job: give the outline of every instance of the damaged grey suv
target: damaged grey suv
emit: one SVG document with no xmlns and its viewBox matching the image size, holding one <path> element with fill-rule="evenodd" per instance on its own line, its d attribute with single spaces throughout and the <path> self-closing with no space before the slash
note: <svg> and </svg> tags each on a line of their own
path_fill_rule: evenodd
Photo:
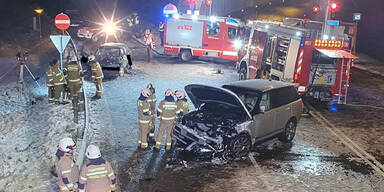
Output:
<svg viewBox="0 0 384 192">
<path fill-rule="evenodd" d="M 224 85 L 221 88 L 194 84 L 186 86 L 185 89 L 196 110 L 184 115 L 180 123 L 175 126 L 172 136 L 175 143 L 176 148 L 183 151 L 208 154 L 211 158 L 218 157 L 229 160 L 246 157 L 254 144 L 277 137 L 281 142 L 291 142 L 295 136 L 297 124 L 300 118 L 302 111 L 302 102 L 293 84 L 285 83 L 280 81 L 258 80 L 247 80 Z"/>
</svg>

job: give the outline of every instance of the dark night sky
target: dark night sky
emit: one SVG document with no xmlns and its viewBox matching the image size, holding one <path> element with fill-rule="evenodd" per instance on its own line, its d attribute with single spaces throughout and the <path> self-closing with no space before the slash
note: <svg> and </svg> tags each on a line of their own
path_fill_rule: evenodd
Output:
<svg viewBox="0 0 384 192">
<path fill-rule="evenodd" d="M 31 27 L 33 12 L 33 8 L 39 6 L 45 9 L 47 13 L 42 17 L 44 22 L 48 22 L 50 18 L 54 17 L 61 9 L 79 9 L 88 12 L 97 11 L 94 0 L 0 0 L 0 13 L 1 18 L 0 33 L 2 39 L 11 33 L 27 33 Z M 384 47 L 384 0 L 338 0 L 341 4 L 340 10 L 335 16 L 345 21 L 351 21 L 353 12 L 361 12 L 364 16 L 359 28 L 358 50 L 369 54 L 378 58 L 384 59 L 384 54 L 382 54 Z M 138 11 L 141 16 L 150 21 L 156 23 L 161 17 L 161 9 L 168 1 L 177 4 L 178 0 L 119 0 L 118 5 L 119 10 L 117 14 L 125 15 L 133 10 Z M 112 11 L 113 0 L 97 0 L 106 12 Z M 284 0 L 292 5 L 296 1 L 300 2 L 301 0 Z M 307 0 L 314 4 L 322 0 Z M 311 7 L 308 7 L 310 13 Z M 270 0 L 273 1 L 280 1 L 278 0 Z"/>
</svg>

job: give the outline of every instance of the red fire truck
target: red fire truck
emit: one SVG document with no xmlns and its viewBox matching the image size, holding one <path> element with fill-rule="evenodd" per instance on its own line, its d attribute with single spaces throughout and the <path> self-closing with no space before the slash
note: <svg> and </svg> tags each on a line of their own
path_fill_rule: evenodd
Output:
<svg viewBox="0 0 384 192">
<path fill-rule="evenodd" d="M 280 80 L 295 83 L 300 94 L 305 95 L 318 101 L 334 101 L 340 104 L 345 104 L 348 91 L 349 83 L 350 69 L 353 64 L 353 59 L 358 58 L 349 52 L 350 48 L 350 38 L 344 32 L 345 28 L 341 26 L 332 28 L 330 40 L 324 40 L 321 34 L 322 23 L 297 19 L 288 19 L 281 22 L 269 22 L 257 21 L 250 24 L 250 36 L 246 44 L 239 52 L 239 60 L 237 67 L 240 79 L 268 78 L 274 80 Z"/>
<path fill-rule="evenodd" d="M 237 39 L 240 35 L 239 28 L 241 24 L 240 20 L 232 18 L 218 17 L 213 16 L 209 17 L 201 15 L 178 15 L 166 20 L 165 24 L 164 41 L 164 52 L 167 54 L 171 54 L 178 55 L 183 61 L 187 61 L 195 57 L 207 57 L 216 58 L 233 61 L 238 61 L 238 50 L 241 46 L 241 41 Z"/>
</svg>

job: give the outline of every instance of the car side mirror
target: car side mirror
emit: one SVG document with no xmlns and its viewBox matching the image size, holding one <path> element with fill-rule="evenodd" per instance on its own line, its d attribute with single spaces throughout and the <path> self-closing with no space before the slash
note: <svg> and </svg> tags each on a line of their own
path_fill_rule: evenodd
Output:
<svg viewBox="0 0 384 192">
<path fill-rule="evenodd" d="M 266 107 L 264 106 L 260 106 L 260 112 L 263 113 L 265 112 Z"/>
</svg>

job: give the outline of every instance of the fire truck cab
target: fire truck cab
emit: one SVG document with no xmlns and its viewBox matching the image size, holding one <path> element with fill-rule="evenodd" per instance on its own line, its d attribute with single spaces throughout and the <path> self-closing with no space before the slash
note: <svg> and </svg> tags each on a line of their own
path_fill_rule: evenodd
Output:
<svg viewBox="0 0 384 192">
<path fill-rule="evenodd" d="M 295 83 L 300 94 L 305 95 L 318 101 L 335 101 L 340 104 L 345 104 L 349 85 L 350 70 L 354 59 L 358 58 L 349 52 L 350 48 L 350 39 L 344 32 L 343 28 L 335 28 L 332 34 L 332 40 L 325 40 L 321 39 L 321 31 L 322 23 L 313 21 L 306 21 L 298 19 L 286 19 L 282 22 L 272 22 L 256 21 L 249 25 L 251 32 L 247 43 L 239 52 L 239 60 L 236 64 L 240 80 L 263 78 L 268 79 L 285 81 Z"/>
<path fill-rule="evenodd" d="M 241 41 L 239 40 L 240 32 L 239 28 L 241 25 L 241 21 L 233 18 L 219 17 L 211 17 L 200 15 L 178 15 L 178 17 L 169 18 L 165 21 L 164 44 L 164 53 L 169 54 L 178 55 L 182 61 L 187 61 L 195 57 L 207 57 L 228 60 L 237 62 L 238 58 L 238 50 L 241 46 Z"/>
</svg>

